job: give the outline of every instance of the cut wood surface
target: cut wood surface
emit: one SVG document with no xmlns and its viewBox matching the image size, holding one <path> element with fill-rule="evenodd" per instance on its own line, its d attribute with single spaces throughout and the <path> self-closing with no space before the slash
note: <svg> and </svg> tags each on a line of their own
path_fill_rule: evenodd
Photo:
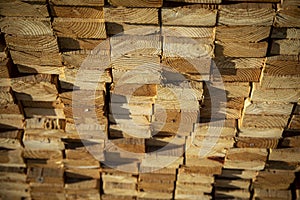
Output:
<svg viewBox="0 0 300 200">
<path fill-rule="evenodd" d="M 216 29 L 216 40 L 222 41 L 227 42 L 225 41 L 232 42 L 258 42 L 267 38 L 268 38 L 270 33 L 271 27 L 263 26 L 217 26 Z"/>
<path fill-rule="evenodd" d="M 254 101 L 259 101 L 278 102 L 286 103 L 289 102 L 297 102 L 299 98 L 300 94 L 300 91 L 297 89 L 264 89 L 259 86 L 259 85 L 254 83 L 253 86 L 254 86 L 251 93 L 251 100 Z"/>
<path fill-rule="evenodd" d="M 300 37 L 300 29 L 298 28 L 291 28 L 281 27 L 283 28 L 278 27 L 274 27 L 271 34 L 271 38 L 280 39 L 299 39 Z"/>
<path fill-rule="evenodd" d="M 242 119 L 242 126 L 244 127 L 248 127 L 267 128 L 283 128 L 287 127 L 288 119 L 289 119 L 289 115 L 263 115 L 249 114 L 245 114 Z"/>
<path fill-rule="evenodd" d="M 109 3 L 114 6 L 132 7 L 161 7 L 163 2 L 163 0 L 131 0 L 124 1 L 122 0 L 109 0 Z"/>
<path fill-rule="evenodd" d="M 117 8 L 111 7 L 105 7 L 104 10 L 104 17 L 106 22 L 118 22 L 136 24 L 158 24 L 158 9 L 154 8 L 135 8 L 115 7 Z"/>
<path fill-rule="evenodd" d="M 265 57 L 267 52 L 268 44 L 267 42 L 252 43 L 240 42 L 242 43 L 230 42 L 226 42 L 216 41 L 215 55 L 218 56 L 238 57 Z"/>
<path fill-rule="evenodd" d="M 243 169 L 256 170 L 260 170 L 264 169 L 265 166 L 265 162 L 267 158 L 268 153 L 267 153 L 266 149 L 250 148 L 232 148 L 227 152 L 225 160 L 224 168 L 235 169 Z"/>
<path fill-rule="evenodd" d="M 53 28 L 55 33 L 60 37 L 76 37 L 81 38 L 100 39 L 104 39 L 106 38 L 106 34 L 104 20 L 102 19 L 91 19 L 65 18 L 55 18 L 53 22 Z"/>
<path fill-rule="evenodd" d="M 104 17 L 103 8 L 101 7 L 79 7 L 71 6 L 73 7 L 63 6 L 51 6 L 51 14 L 53 17 L 70 18 L 84 18 L 99 19 L 103 19 Z"/>
<path fill-rule="evenodd" d="M 104 1 L 102 0 L 50 0 L 50 4 L 56 5 L 69 6 L 104 6 Z"/>
<path fill-rule="evenodd" d="M 297 9 L 282 9 L 277 12 L 277 14 L 275 18 L 274 25 L 277 27 L 300 27 L 299 12 L 299 8 Z"/>
<path fill-rule="evenodd" d="M 176 36 L 192 38 L 213 38 L 214 36 L 214 28 L 210 27 L 194 27 L 176 26 L 163 26 L 162 29 L 162 35 L 165 36 Z"/>
<path fill-rule="evenodd" d="M 196 5 L 192 6 L 190 6 L 170 8 L 162 8 L 162 24 L 165 25 L 197 26 L 214 26 L 216 23 L 217 10 L 214 10 L 208 7 Z"/>
<path fill-rule="evenodd" d="M 271 47 L 271 55 L 280 55 L 278 54 L 285 55 L 299 55 L 300 51 L 300 41 L 299 39 L 293 40 L 284 39 L 280 40 L 273 40 Z"/>
<path fill-rule="evenodd" d="M 231 25 L 229 26 L 242 25 L 268 26 L 272 25 L 274 17 L 275 17 L 275 13 L 272 7 L 272 4 L 264 3 L 257 4 L 245 3 L 239 3 L 235 4 L 221 5 L 220 7 L 218 23 L 220 25 Z"/>
<path fill-rule="evenodd" d="M 53 35 L 53 32 L 51 27 L 50 20 L 49 18 L 16 18 L 10 17 L 12 18 L 4 18 L 0 19 L 0 25 L 1 31 L 7 34 L 14 35 L 27 35 L 32 36 L 49 35 Z"/>
<path fill-rule="evenodd" d="M 22 1 L 15 0 L 9 1 L 5 0 L 0 3 L 0 14 L 1 16 L 12 17 L 41 17 L 39 18 L 47 17 L 49 16 L 46 4 L 32 4 Z"/>
</svg>

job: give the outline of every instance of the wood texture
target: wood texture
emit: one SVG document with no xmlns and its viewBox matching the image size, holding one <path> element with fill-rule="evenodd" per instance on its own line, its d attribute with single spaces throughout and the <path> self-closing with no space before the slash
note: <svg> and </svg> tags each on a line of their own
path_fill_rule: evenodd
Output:
<svg viewBox="0 0 300 200">
<path fill-rule="evenodd" d="M 108 22 L 116 22 L 136 24 L 158 24 L 158 9 L 154 8 L 133 8 L 115 7 L 117 8 L 109 7 L 105 7 L 104 10 L 105 21 Z"/>
<path fill-rule="evenodd" d="M 70 37 L 85 38 L 98 39 L 102 39 L 106 38 L 106 34 L 104 20 L 102 19 L 87 19 L 67 18 L 55 18 L 53 24 L 53 28 L 55 33 L 60 37 Z"/>
<path fill-rule="evenodd" d="M 211 9 L 196 5 L 192 6 L 181 7 L 169 8 L 163 8 L 162 11 L 162 24 L 165 25 L 169 25 L 194 26 L 214 26 L 216 23 L 216 17 L 217 13 L 216 10 Z"/>
<path fill-rule="evenodd" d="M 116 6 L 131 7 L 161 7 L 163 2 L 162 0 L 153 0 L 149 1 L 143 0 L 131 0 L 127 1 L 117 0 L 109 0 L 109 2 L 112 6 Z"/>
</svg>

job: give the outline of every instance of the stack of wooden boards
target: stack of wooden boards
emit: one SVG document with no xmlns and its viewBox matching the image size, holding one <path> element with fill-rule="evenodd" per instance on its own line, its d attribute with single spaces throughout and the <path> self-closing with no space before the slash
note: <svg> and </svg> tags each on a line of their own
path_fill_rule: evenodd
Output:
<svg viewBox="0 0 300 200">
<path fill-rule="evenodd" d="M 300 176 L 299 172 L 300 154 L 300 13 L 298 0 L 125 0 L 6 0 L 0 2 L 0 163 L 0 199 L 101 199 L 105 200 L 124 199 L 152 200 L 173 199 L 181 200 L 216 199 L 300 199 Z"/>
</svg>

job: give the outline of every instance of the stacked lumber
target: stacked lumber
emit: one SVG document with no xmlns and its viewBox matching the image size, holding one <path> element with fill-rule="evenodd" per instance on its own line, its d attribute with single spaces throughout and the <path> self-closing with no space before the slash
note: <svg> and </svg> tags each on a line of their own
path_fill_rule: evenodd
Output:
<svg viewBox="0 0 300 200">
<path fill-rule="evenodd" d="M 246 199 L 300 199 L 299 169 L 300 157 L 300 86 L 299 54 L 300 42 L 299 0 L 168 0 L 19 0 L 3 0 L 0 4 L 0 199 L 56 199 L 151 200 Z"/>
<path fill-rule="evenodd" d="M 88 150 L 80 140 L 81 139 L 68 138 L 64 141 L 66 142 L 65 157 L 64 161 L 65 183 L 65 195 L 66 199 L 100 199 L 100 192 L 99 194 L 100 186 L 100 163 L 97 157 L 95 157 L 93 153 L 89 152 Z M 100 146 L 95 143 L 90 142 L 90 144 L 93 148 L 97 148 Z"/>
<path fill-rule="evenodd" d="M 11 59 L 7 57 L 7 51 L 3 33 L 0 36 L 0 47 L 1 45 L 0 54 L 1 55 L 0 62 L 0 131 L 0 172 L 1 176 L 0 180 L 1 184 L 0 194 L 0 198 L 5 199 L 20 199 L 30 197 L 29 186 L 26 180 L 26 166 L 24 162 L 22 154 L 23 150 L 22 142 L 23 132 L 23 123 L 24 117 L 20 108 L 15 98 L 11 85 L 10 80 L 14 73 L 14 66 Z"/>
<path fill-rule="evenodd" d="M 0 26 L 1 30 L 5 35 L 5 39 L 11 56 L 19 71 L 23 73 L 37 73 L 58 74 L 62 73 L 61 61 L 56 37 L 53 35 L 53 31 L 51 25 L 49 13 L 48 14 L 46 1 L 26 2 L 18 0 L 12 1 L 2 1 L 0 6 L 1 8 L 1 16 L 6 16 L 1 19 Z"/>
<path fill-rule="evenodd" d="M 134 174 L 123 172 L 118 171 L 115 169 L 104 167 L 101 175 L 103 183 L 103 191 L 104 193 L 101 198 L 109 200 L 110 199 L 132 199 L 137 196 L 137 183 L 138 179 L 136 174 Z"/>
</svg>

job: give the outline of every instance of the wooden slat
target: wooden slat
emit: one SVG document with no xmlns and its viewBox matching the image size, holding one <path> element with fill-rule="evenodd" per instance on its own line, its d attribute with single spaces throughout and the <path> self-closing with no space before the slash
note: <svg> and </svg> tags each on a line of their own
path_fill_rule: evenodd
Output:
<svg viewBox="0 0 300 200">
<path fill-rule="evenodd" d="M 158 9 L 154 8 L 133 8 L 115 7 L 117 8 L 109 7 L 105 7 L 104 10 L 105 22 L 116 22 L 136 24 L 158 24 Z"/>
<path fill-rule="evenodd" d="M 55 18 L 52 25 L 53 25 L 54 32 L 60 37 L 70 37 L 98 39 L 104 39 L 106 38 L 106 34 L 104 20 L 102 19 L 93 19 L 63 18 Z"/>
<path fill-rule="evenodd" d="M 221 5 L 220 8 L 218 22 L 219 25 L 228 25 L 232 26 L 239 25 L 253 25 L 257 26 L 261 25 L 264 26 L 268 26 L 272 25 L 275 14 L 274 10 L 272 8 L 272 4 L 262 3 L 258 4 L 244 3 L 239 3 L 235 4 Z"/>
<path fill-rule="evenodd" d="M 82 7 L 76 6 L 78 7 L 73 6 L 69 7 L 70 6 L 51 6 L 51 15 L 52 17 L 71 18 L 84 18 L 99 19 L 103 19 L 104 17 L 103 8 L 101 7 Z"/>
<path fill-rule="evenodd" d="M 54 5 L 73 6 L 104 6 L 104 0 L 51 0 L 50 3 Z"/>
<path fill-rule="evenodd" d="M 217 10 L 210 9 L 209 7 L 194 5 L 190 6 L 170 8 L 166 7 L 167 8 L 162 8 L 162 24 L 165 25 L 172 25 L 191 26 L 213 26 L 216 24 L 216 20 Z"/>
<path fill-rule="evenodd" d="M 163 0 L 131 0 L 126 1 L 118 0 L 109 0 L 109 3 L 114 6 L 132 7 L 160 7 L 162 6 Z"/>
</svg>

